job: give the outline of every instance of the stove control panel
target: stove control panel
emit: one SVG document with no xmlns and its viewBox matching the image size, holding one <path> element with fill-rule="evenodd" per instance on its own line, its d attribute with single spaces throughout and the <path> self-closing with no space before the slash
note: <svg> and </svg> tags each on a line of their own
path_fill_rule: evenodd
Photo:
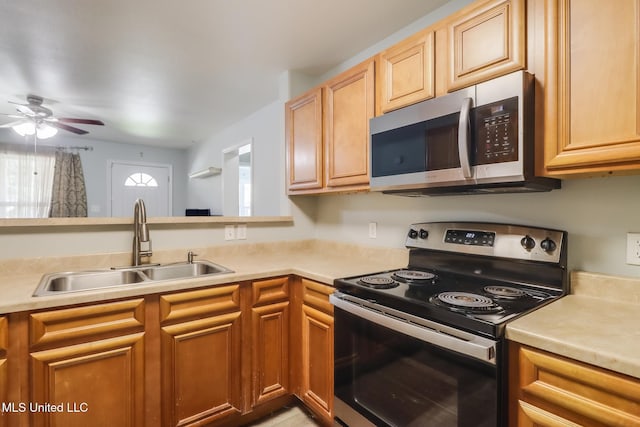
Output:
<svg viewBox="0 0 640 427">
<path fill-rule="evenodd" d="M 508 258 L 559 263 L 565 251 L 566 239 L 566 232 L 557 230 L 515 225 L 488 223 L 456 222 L 435 222 L 431 223 L 420 223 L 411 225 L 406 240 L 406 247 L 410 248 L 427 249 Z"/>
<path fill-rule="evenodd" d="M 495 232 L 488 232 L 472 230 L 465 230 L 447 229 L 444 240 L 447 243 L 478 246 L 487 246 L 491 247 L 494 245 L 495 237 Z"/>
</svg>

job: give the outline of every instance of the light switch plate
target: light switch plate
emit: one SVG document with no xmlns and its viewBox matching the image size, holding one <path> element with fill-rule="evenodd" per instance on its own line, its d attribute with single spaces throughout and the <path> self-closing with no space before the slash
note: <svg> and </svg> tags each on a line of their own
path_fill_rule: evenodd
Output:
<svg viewBox="0 0 640 427">
<path fill-rule="evenodd" d="M 245 240 L 247 237 L 247 228 L 246 224 L 238 224 L 236 228 L 236 235 L 237 239 L 241 240 Z"/>
<path fill-rule="evenodd" d="M 235 240 L 236 238 L 236 234 L 235 225 L 225 225 L 225 240 Z"/>
</svg>

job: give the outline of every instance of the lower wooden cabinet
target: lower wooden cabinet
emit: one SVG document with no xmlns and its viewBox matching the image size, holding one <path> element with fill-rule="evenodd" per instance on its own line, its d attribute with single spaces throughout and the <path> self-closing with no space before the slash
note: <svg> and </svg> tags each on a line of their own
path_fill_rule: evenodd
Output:
<svg viewBox="0 0 640 427">
<path fill-rule="evenodd" d="M 526 346 L 510 343 L 510 426 L 529 427 L 537 426 L 544 427 L 576 426 L 597 427 L 607 427 L 640 426 L 640 380 Z"/>
<path fill-rule="evenodd" d="M 140 426 L 144 425 L 145 409 L 144 400 L 145 364 L 144 315 L 144 299 L 111 303 L 32 314 L 29 319 L 30 340 L 29 353 L 31 374 L 29 382 L 29 401 L 19 402 L 29 407 L 21 409 L 30 416 L 30 426 Z"/>
<path fill-rule="evenodd" d="M 289 283 L 288 276 L 274 279 L 255 281 L 251 284 L 253 293 L 251 312 L 252 329 L 251 333 L 252 349 L 252 406 L 259 405 L 290 393 L 289 388 Z"/>
<path fill-rule="evenodd" d="M 3 402 L 9 402 L 8 395 L 8 386 L 9 386 L 7 354 L 9 342 L 8 320 L 7 317 L 0 317 L 0 404 Z M 7 424 L 8 417 L 5 413 L 4 407 L 0 414 L 0 427 L 5 427 Z"/>
<path fill-rule="evenodd" d="M 160 296 L 161 338 L 162 426 L 188 426 L 203 425 L 242 412 L 242 380 L 241 376 L 242 336 L 241 310 L 239 284 L 230 285 Z"/>
<path fill-rule="evenodd" d="M 328 297 L 334 291 L 332 287 L 305 279 L 301 279 L 301 350 L 300 385 L 299 396 L 306 405 L 327 425 L 332 424 L 333 412 L 333 377 L 334 369 L 333 338 L 334 334 L 333 325 L 333 307 L 330 303 Z"/>
<path fill-rule="evenodd" d="M 297 396 L 327 425 L 331 425 L 333 397 L 333 324 L 332 307 L 328 300 L 332 287 L 297 277 L 284 276 L 249 282 L 234 283 L 164 294 L 148 295 L 142 298 L 31 312 L 14 313 L 0 318 L 0 400 L 4 405 L 0 417 L 0 426 L 129 426 L 134 427 L 233 426 L 249 422 L 289 403 Z M 22 408 L 19 404 L 40 405 Z"/>
</svg>

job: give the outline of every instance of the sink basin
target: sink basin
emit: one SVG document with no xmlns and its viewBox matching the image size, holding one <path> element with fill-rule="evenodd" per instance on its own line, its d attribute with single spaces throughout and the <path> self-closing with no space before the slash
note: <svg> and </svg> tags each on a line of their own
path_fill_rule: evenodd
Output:
<svg viewBox="0 0 640 427">
<path fill-rule="evenodd" d="M 214 274 L 229 273 L 233 271 L 222 266 L 206 261 L 195 261 L 192 263 L 179 263 L 156 266 L 141 270 L 144 275 L 153 281 L 190 278 Z"/>
<path fill-rule="evenodd" d="M 145 277 L 135 270 L 121 270 L 117 271 L 102 271 L 80 272 L 57 273 L 45 275 L 33 296 L 39 296 L 64 292 L 72 292 L 111 287 L 139 283 L 145 281 Z"/>
<path fill-rule="evenodd" d="M 53 273 L 44 276 L 33 296 L 42 296 L 91 290 L 144 283 L 152 283 L 157 281 L 185 279 L 215 274 L 230 273 L 234 271 L 220 265 L 206 261 L 195 261 L 191 263 L 179 263 L 151 266 L 134 267 L 123 269 Z"/>
</svg>

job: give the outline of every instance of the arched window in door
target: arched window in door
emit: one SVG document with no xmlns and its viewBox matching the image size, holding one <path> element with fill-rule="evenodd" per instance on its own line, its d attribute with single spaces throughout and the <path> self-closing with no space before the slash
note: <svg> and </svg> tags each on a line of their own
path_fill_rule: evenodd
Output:
<svg viewBox="0 0 640 427">
<path fill-rule="evenodd" d="M 155 178 L 150 175 L 143 173 L 137 172 L 139 173 L 134 173 L 128 176 L 125 181 L 124 185 L 130 187 L 134 186 L 139 187 L 158 187 L 158 184 Z"/>
</svg>

